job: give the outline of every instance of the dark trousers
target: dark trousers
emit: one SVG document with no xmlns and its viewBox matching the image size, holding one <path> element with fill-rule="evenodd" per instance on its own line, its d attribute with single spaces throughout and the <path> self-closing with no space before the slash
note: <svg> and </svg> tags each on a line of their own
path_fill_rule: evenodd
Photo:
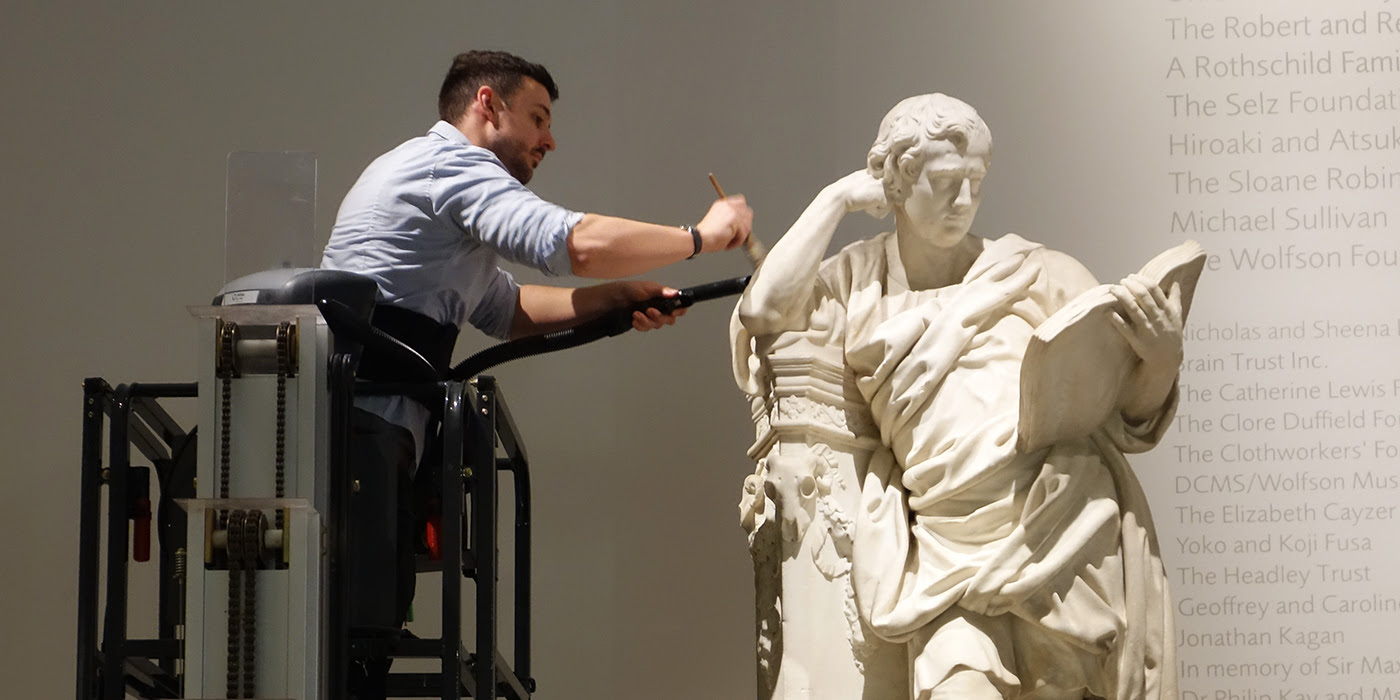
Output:
<svg viewBox="0 0 1400 700">
<path fill-rule="evenodd" d="M 354 409 L 351 420 L 351 434 L 348 443 L 348 467 L 355 484 L 350 505 L 350 560 L 347 566 L 350 617 L 347 627 L 355 635 L 398 636 L 407 618 L 416 583 L 412 476 L 415 465 L 415 446 L 411 432 L 364 410 Z M 380 700 L 386 697 L 385 687 L 391 659 L 371 659 L 351 664 L 346 690 L 354 700 Z"/>
</svg>

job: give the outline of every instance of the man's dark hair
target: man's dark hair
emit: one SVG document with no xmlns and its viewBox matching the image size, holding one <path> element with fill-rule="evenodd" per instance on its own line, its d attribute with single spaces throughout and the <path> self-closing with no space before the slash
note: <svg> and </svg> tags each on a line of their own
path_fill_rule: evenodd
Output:
<svg viewBox="0 0 1400 700">
<path fill-rule="evenodd" d="M 540 83 L 547 91 L 551 100 L 558 100 L 558 88 L 546 68 L 503 51 L 470 51 L 456 55 L 440 89 L 438 105 L 440 119 L 454 124 L 461 118 L 482 85 L 490 86 L 502 99 L 509 100 L 521 86 L 522 78 L 528 77 Z"/>
</svg>

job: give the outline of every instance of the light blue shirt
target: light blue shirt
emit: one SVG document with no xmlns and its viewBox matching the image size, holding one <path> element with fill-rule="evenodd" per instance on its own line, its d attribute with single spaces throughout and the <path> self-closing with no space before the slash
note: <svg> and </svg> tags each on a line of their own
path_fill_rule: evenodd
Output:
<svg viewBox="0 0 1400 700">
<path fill-rule="evenodd" d="M 377 281 L 380 303 L 400 306 L 459 328 L 465 321 L 496 338 L 508 338 L 520 287 L 498 264 L 501 257 L 555 275 L 571 273 L 566 241 L 568 233 L 583 215 L 543 200 L 515 179 L 491 151 L 472 145 L 463 133 L 446 121 L 438 121 L 425 136 L 412 139 L 374 160 L 347 193 L 324 251 L 321 267 L 361 273 Z M 421 405 L 400 397 L 362 397 L 356 404 L 412 431 L 421 454 L 427 413 Z"/>
<path fill-rule="evenodd" d="M 365 274 L 379 283 L 379 303 L 398 305 L 460 328 L 465 320 L 492 337 L 507 338 L 519 289 L 511 275 L 497 267 L 500 257 L 555 275 L 571 273 L 566 242 L 568 233 L 583 215 L 543 200 L 515 179 L 491 151 L 472 145 L 459 130 L 441 120 L 424 136 L 412 139 L 373 161 L 345 196 L 320 266 Z"/>
</svg>

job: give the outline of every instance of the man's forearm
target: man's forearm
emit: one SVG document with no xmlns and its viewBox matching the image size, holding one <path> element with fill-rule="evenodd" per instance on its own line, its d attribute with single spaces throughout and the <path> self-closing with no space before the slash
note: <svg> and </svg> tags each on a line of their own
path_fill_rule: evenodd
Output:
<svg viewBox="0 0 1400 700">
<path fill-rule="evenodd" d="M 686 259 L 694 253 L 694 242 L 690 232 L 680 228 L 587 213 L 575 226 L 568 237 L 568 246 L 573 275 L 581 277 L 610 279 L 635 275 Z"/>
<path fill-rule="evenodd" d="M 605 286 L 583 287 L 578 289 L 538 285 L 521 285 L 511 329 L 511 339 L 557 331 L 596 317 L 621 302 L 609 294 Z"/>
</svg>

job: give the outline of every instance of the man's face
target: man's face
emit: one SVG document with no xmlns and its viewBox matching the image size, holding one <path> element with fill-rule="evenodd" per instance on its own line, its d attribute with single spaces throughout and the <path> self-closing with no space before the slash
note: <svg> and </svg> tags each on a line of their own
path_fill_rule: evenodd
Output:
<svg viewBox="0 0 1400 700">
<path fill-rule="evenodd" d="M 980 191 L 982 180 L 987 171 L 988 154 L 974 145 L 966 154 L 960 154 L 954 144 L 944 139 L 933 143 L 920 175 L 903 205 L 904 211 L 910 222 L 925 231 L 935 245 L 942 247 L 955 245 L 967 235 L 980 203 Z"/>
<path fill-rule="evenodd" d="M 507 100 L 497 96 L 492 98 L 498 102 L 496 130 L 492 142 L 486 147 L 497 155 L 510 173 L 523 184 L 527 184 L 546 153 L 555 149 L 555 143 L 550 129 L 552 114 L 550 97 L 543 85 L 527 76 L 513 95 Z"/>
</svg>

